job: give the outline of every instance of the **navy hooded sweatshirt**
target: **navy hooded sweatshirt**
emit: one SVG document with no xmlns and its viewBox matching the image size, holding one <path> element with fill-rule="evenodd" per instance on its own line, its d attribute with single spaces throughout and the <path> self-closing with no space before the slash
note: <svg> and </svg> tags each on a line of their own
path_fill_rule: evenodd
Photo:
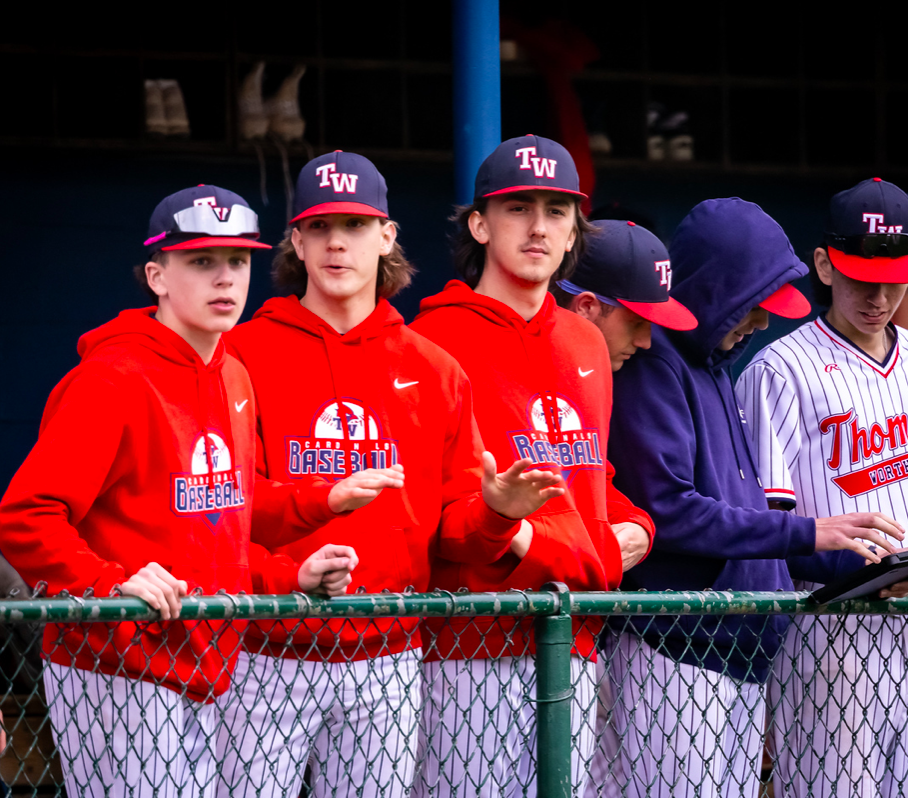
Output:
<svg viewBox="0 0 908 798">
<path fill-rule="evenodd" d="M 700 324 L 690 332 L 673 332 L 654 326 L 651 349 L 638 351 L 615 376 L 613 412 L 608 451 L 616 470 L 615 484 L 637 505 L 651 514 L 657 530 L 651 555 L 624 576 L 623 590 L 793 590 L 785 558 L 812 555 L 815 544 L 815 520 L 769 509 L 752 455 L 743 411 L 739 407 L 727 368 L 745 351 L 750 335 L 726 353 L 717 344 L 756 306 L 782 286 L 807 273 L 780 226 L 754 204 L 736 198 L 707 200 L 694 208 L 678 227 L 670 248 L 673 278 L 672 296 L 693 312 Z M 748 616 L 660 618 L 636 617 L 632 622 L 648 643 L 673 658 L 755 683 L 765 682 L 789 621 L 785 616 Z"/>
</svg>

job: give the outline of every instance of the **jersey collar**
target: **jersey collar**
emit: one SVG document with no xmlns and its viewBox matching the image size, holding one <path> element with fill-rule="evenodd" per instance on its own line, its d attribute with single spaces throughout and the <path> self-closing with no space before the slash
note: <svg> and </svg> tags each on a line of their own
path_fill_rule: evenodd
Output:
<svg viewBox="0 0 908 798">
<path fill-rule="evenodd" d="M 829 338 L 835 345 L 848 351 L 862 362 L 884 377 L 888 377 L 898 361 L 899 355 L 899 339 L 898 332 L 891 321 L 886 328 L 892 330 L 894 338 L 892 346 L 883 361 L 879 362 L 845 336 L 830 324 L 823 315 L 816 319 L 815 323 L 819 330 Z"/>
</svg>

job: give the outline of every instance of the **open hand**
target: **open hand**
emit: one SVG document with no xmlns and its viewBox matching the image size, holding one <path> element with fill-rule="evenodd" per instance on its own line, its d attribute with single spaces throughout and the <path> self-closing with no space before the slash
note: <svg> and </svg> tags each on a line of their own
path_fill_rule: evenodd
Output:
<svg viewBox="0 0 908 798">
<path fill-rule="evenodd" d="M 401 489 L 404 485 L 404 470 L 402 464 L 395 464 L 389 468 L 381 469 L 365 469 L 357 472 L 335 484 L 328 495 L 328 505 L 332 512 L 339 513 L 348 512 L 363 507 L 378 497 L 384 488 Z"/>
<path fill-rule="evenodd" d="M 847 549 L 854 551 L 873 563 L 879 563 L 882 557 L 877 551 L 867 545 L 864 541 L 869 541 L 884 551 L 882 555 L 895 553 L 898 549 L 883 536 L 887 535 L 899 541 L 904 540 L 904 530 L 898 522 L 882 513 L 876 512 L 864 512 L 816 519 L 816 551 L 827 551 Z"/>
<path fill-rule="evenodd" d="M 565 491 L 561 474 L 539 469 L 528 470 L 533 462 L 526 458 L 517 461 L 503 473 L 496 473 L 496 461 L 491 452 L 483 452 L 482 457 L 483 466 L 482 495 L 487 505 L 494 511 L 507 518 L 521 519 L 536 511 L 550 498 L 563 495 Z"/>
<path fill-rule="evenodd" d="M 300 567 L 298 574 L 298 583 L 301 591 L 323 593 L 329 596 L 338 596 L 346 593 L 346 587 L 352 582 L 352 572 L 358 563 L 358 558 L 353 547 L 331 544 L 326 544 L 308 558 Z"/>
<path fill-rule="evenodd" d="M 185 581 L 177 579 L 162 566 L 155 562 L 151 562 L 119 586 L 122 595 L 133 596 L 144 600 L 154 609 L 159 611 L 163 620 L 174 620 L 179 617 L 181 606 L 180 598 L 188 595 L 188 587 Z"/>
</svg>

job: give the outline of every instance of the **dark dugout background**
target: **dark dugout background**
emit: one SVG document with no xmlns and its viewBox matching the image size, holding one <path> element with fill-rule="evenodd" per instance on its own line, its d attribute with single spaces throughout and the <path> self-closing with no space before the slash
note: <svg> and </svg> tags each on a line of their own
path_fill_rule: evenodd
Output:
<svg viewBox="0 0 908 798">
<path fill-rule="evenodd" d="M 446 241 L 453 197 L 450 4 L 394 0 L 379 7 L 353 8 L 338 19 L 335 5 L 322 0 L 294 5 L 232 3 L 179 12 L 179 20 L 153 20 L 116 38 L 81 11 L 64 12 L 51 19 L 13 17 L 0 32 L 0 64 L 7 86 L 0 116 L 0 223 L 4 239 L 0 301 L 0 492 L 34 443 L 47 393 L 77 361 L 76 339 L 126 308 L 147 304 L 130 271 L 142 260 L 147 220 L 155 204 L 170 192 L 199 183 L 218 184 L 242 194 L 259 214 L 265 242 L 277 244 L 287 220 L 281 159 L 274 143 L 264 142 L 269 205 L 261 200 L 259 162 L 252 147 L 236 140 L 235 97 L 238 83 L 258 59 L 266 60 L 265 96 L 272 94 L 296 61 L 309 64 L 299 89 L 308 145 L 291 145 L 288 158 L 293 180 L 310 153 L 349 148 L 370 156 L 388 180 L 391 215 L 402 225 L 401 242 L 420 272 L 412 286 L 393 302 L 410 321 L 423 297 L 438 291 L 453 275 Z M 649 14 L 624 7 L 572 8 L 557 12 L 540 4 L 502 2 L 502 36 L 518 40 L 526 57 L 502 65 L 503 137 L 533 132 L 560 138 L 566 119 L 552 115 L 552 65 L 568 68 L 589 132 L 606 132 L 614 148 L 610 155 L 594 155 L 597 178 L 594 206 L 618 204 L 652 219 L 655 230 L 665 241 L 694 204 L 710 197 L 737 196 L 758 203 L 785 228 L 797 252 L 805 258 L 819 239 L 830 195 L 874 174 L 907 185 L 908 84 L 897 44 L 878 24 L 844 48 L 841 22 L 810 19 L 791 3 L 786 18 L 737 15 L 714 2 Z M 193 129 L 189 141 L 151 139 L 144 133 L 143 79 L 179 78 Z M 656 162 L 646 159 L 646 108 L 655 100 L 670 112 L 687 111 L 694 144 L 694 162 Z M 271 295 L 269 255 L 255 254 L 246 319 Z M 776 319 L 748 353 L 797 325 Z M 60 467 L 77 469 L 81 452 L 60 452 Z"/>
</svg>

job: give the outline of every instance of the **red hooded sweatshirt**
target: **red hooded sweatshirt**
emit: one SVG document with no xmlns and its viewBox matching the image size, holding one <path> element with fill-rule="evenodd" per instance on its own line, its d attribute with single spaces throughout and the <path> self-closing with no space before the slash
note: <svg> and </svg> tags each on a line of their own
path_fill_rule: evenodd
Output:
<svg viewBox="0 0 908 798">
<path fill-rule="evenodd" d="M 557 307 L 550 294 L 539 312 L 528 322 L 503 302 L 478 294 L 461 281 L 450 281 L 443 292 L 422 301 L 420 314 L 411 327 L 456 357 L 472 382 L 475 399 L 474 412 L 486 446 L 501 464 L 529 456 L 539 468 L 560 469 L 570 490 L 562 497 L 550 500 L 528 519 L 535 529 L 530 549 L 522 560 L 510 552 L 490 565 L 463 564 L 438 559 L 432 573 L 432 583 L 447 589 L 466 587 L 473 591 L 501 591 L 509 589 L 539 589 L 546 581 L 561 581 L 577 592 L 616 589 L 622 577 L 622 557 L 610 524 L 629 521 L 640 524 L 652 535 L 653 521 L 611 485 L 613 471 L 606 458 L 612 390 L 611 364 L 602 334 L 588 321 Z M 525 654 L 520 635 L 511 643 L 510 624 L 482 619 L 454 619 L 449 623 L 432 619 L 425 622 L 437 637 L 437 657 L 456 658 Z M 585 656 L 594 652 L 598 620 L 575 621 L 575 652 Z"/>
<path fill-rule="evenodd" d="M 482 444 L 473 417 L 470 385 L 461 367 L 441 349 L 405 327 L 399 313 L 384 299 L 360 325 L 342 335 L 292 296 L 269 300 L 250 321 L 225 336 L 229 347 L 249 370 L 256 396 L 260 442 L 257 464 L 261 476 L 297 485 L 321 478 L 335 482 L 362 468 L 405 466 L 405 488 L 385 490 L 369 505 L 334 520 L 305 539 L 271 551 L 278 556 L 258 559 L 263 571 L 254 575 L 257 591 L 283 593 L 298 589 L 297 564 L 325 543 L 352 545 L 360 558 L 349 590 L 402 592 L 410 584 L 418 591 L 429 590 L 430 558 L 438 552 L 452 561 L 492 562 L 505 552 L 520 525 L 493 512 L 480 496 Z M 417 618 L 402 619 L 311 621 L 301 624 L 263 624 L 246 634 L 254 651 L 256 636 L 263 649 L 276 656 L 341 661 L 386 655 L 421 645 Z M 272 497 L 256 494 L 253 522 L 257 535 L 295 523 Z M 284 645 L 292 631 L 293 647 Z"/>
<path fill-rule="evenodd" d="M 152 560 L 208 595 L 222 588 L 231 593 L 251 589 L 249 549 L 254 473 L 254 398 L 248 374 L 220 343 L 207 366 L 183 338 L 153 318 L 156 308 L 123 311 L 116 319 L 82 336 L 77 347 L 83 361 L 56 386 L 47 402 L 37 443 L 13 479 L 0 505 L 0 550 L 28 583 L 47 582 L 49 596 L 65 590 L 79 597 L 89 587 L 101 598 Z M 164 685 L 199 701 L 209 701 L 226 690 L 238 646 L 236 630 L 230 624 L 181 622 L 47 625 L 43 649 L 53 662 L 111 674 L 125 675 Z M 313 526 L 332 516 L 317 490 L 307 517 Z M 307 515 L 302 502 L 296 513 Z"/>
</svg>

